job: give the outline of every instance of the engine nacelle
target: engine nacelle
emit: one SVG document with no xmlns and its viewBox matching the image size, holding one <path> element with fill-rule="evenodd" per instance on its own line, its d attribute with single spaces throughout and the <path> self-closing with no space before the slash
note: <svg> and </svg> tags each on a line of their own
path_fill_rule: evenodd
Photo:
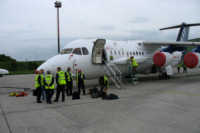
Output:
<svg viewBox="0 0 200 133">
<path fill-rule="evenodd" d="M 156 66 L 160 67 L 169 65 L 172 61 L 173 57 L 172 54 L 171 54 L 167 52 L 156 52 L 153 57 L 153 61 Z"/>
<path fill-rule="evenodd" d="M 200 54 L 199 53 L 191 52 L 189 53 L 187 53 L 184 57 L 184 63 L 186 67 L 191 68 L 195 68 L 200 66 Z"/>
</svg>

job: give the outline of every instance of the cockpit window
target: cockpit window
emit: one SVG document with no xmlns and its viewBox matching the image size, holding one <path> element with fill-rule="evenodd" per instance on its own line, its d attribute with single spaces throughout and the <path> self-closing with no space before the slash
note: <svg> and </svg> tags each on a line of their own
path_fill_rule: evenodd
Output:
<svg viewBox="0 0 200 133">
<path fill-rule="evenodd" d="M 81 49 L 79 48 L 75 48 L 73 52 L 73 54 L 82 55 L 81 53 Z"/>
<path fill-rule="evenodd" d="M 71 54 L 71 53 L 73 49 L 71 48 L 67 48 L 69 49 L 63 49 L 60 54 Z"/>
<path fill-rule="evenodd" d="M 83 47 L 81 48 L 82 50 L 83 55 L 88 55 L 89 53 L 87 49 L 88 48 Z"/>
</svg>

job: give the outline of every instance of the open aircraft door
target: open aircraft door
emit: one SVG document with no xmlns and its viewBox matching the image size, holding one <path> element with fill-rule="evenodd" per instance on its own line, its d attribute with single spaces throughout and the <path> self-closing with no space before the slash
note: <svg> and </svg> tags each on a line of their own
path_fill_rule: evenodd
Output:
<svg viewBox="0 0 200 133">
<path fill-rule="evenodd" d="M 102 59 L 103 55 L 104 45 L 106 44 L 106 40 L 104 39 L 97 39 L 94 43 L 93 49 L 92 52 L 92 63 L 95 64 L 102 64 Z"/>
</svg>

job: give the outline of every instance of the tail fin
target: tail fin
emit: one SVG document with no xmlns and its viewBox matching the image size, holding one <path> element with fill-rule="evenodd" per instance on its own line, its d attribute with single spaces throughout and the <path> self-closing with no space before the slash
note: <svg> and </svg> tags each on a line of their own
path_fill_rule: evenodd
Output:
<svg viewBox="0 0 200 133">
<path fill-rule="evenodd" d="M 172 26 L 170 27 L 162 28 L 159 30 L 165 30 L 169 29 L 180 28 L 179 33 L 177 37 L 176 41 L 187 41 L 189 36 L 189 27 L 192 26 L 199 26 L 200 24 L 200 23 L 188 24 L 187 24 L 183 22 L 181 25 Z"/>
</svg>

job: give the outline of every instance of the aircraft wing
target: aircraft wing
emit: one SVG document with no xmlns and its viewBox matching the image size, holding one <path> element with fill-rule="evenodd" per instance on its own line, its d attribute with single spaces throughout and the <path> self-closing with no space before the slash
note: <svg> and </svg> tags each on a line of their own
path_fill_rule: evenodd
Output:
<svg viewBox="0 0 200 133">
<path fill-rule="evenodd" d="M 144 41 L 141 43 L 145 45 L 149 45 L 156 46 L 154 45 L 161 46 L 166 46 L 170 45 L 179 46 L 200 46 L 200 42 L 182 42 L 178 41 L 170 42 L 169 41 L 165 42 L 163 41 L 161 42 L 157 41 L 159 42 L 153 41 Z"/>
</svg>

